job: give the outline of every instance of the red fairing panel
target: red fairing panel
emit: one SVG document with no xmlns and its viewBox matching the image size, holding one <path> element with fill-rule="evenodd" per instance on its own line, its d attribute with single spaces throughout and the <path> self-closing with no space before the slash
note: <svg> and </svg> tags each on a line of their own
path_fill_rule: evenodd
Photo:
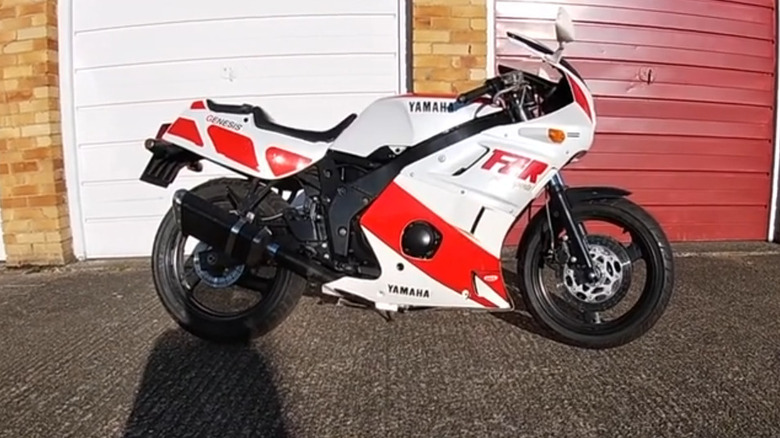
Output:
<svg viewBox="0 0 780 438">
<path fill-rule="evenodd" d="M 497 306 L 487 299 L 478 295 L 473 276 L 477 275 L 504 300 L 508 300 L 501 272 L 501 264 L 499 259 L 489 253 L 472 240 L 466 233 L 448 223 L 425 206 L 394 182 L 378 197 L 361 218 L 361 224 L 402 257 L 428 275 L 460 295 L 466 289 L 470 299 L 485 307 L 493 308 Z M 401 249 L 401 236 L 405 226 L 416 220 L 428 221 L 442 233 L 442 244 L 433 258 L 429 260 L 417 259 L 404 255 Z"/>
<path fill-rule="evenodd" d="M 252 139 L 245 136 L 216 125 L 212 125 L 207 128 L 208 134 L 212 141 L 217 152 L 225 156 L 254 170 L 258 170 L 258 163 L 254 145 Z"/>
<path fill-rule="evenodd" d="M 575 102 L 581 107 L 588 117 L 588 118 L 592 120 L 593 116 L 591 108 L 587 98 L 584 92 L 578 83 L 569 75 L 567 75 L 567 79 L 570 85 Z"/>
<path fill-rule="evenodd" d="M 201 137 L 196 124 L 194 120 L 183 118 L 178 118 L 171 126 L 168 130 L 168 134 L 174 135 L 185 139 L 198 146 L 203 146 L 203 141 Z"/>
</svg>

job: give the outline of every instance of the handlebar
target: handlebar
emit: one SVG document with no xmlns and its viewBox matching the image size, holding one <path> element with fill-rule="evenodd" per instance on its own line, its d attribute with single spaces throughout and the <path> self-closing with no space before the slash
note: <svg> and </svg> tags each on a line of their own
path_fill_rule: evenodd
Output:
<svg viewBox="0 0 780 438">
<path fill-rule="evenodd" d="M 503 80 L 500 76 L 488 80 L 481 86 L 461 94 L 456 99 L 456 104 L 463 106 L 467 105 L 475 101 L 482 96 L 489 93 L 493 94 L 499 91 L 503 84 Z"/>
<path fill-rule="evenodd" d="M 463 93 L 457 96 L 456 100 L 451 107 L 452 112 L 472 103 L 484 95 L 488 94 L 492 97 L 503 90 L 508 87 L 512 87 L 523 81 L 523 77 L 521 72 L 514 71 L 486 80 L 481 86 Z"/>
</svg>

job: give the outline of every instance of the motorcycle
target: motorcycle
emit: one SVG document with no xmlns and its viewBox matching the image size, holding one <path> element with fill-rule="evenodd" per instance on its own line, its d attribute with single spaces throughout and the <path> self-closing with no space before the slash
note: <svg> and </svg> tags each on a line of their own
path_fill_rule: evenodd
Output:
<svg viewBox="0 0 780 438">
<path fill-rule="evenodd" d="M 288 317 L 311 282 L 323 296 L 389 315 L 421 309 L 458 309 L 513 313 L 523 306 L 536 322 L 563 342 L 584 348 L 610 348 L 627 344 L 649 332 L 665 310 L 673 290 L 674 268 L 671 247 L 658 221 L 642 207 L 629 199 L 630 192 L 616 187 L 572 187 L 565 184 L 560 170 L 584 157 L 593 143 L 597 120 L 592 95 L 582 76 L 562 55 L 565 45 L 574 42 L 574 25 L 563 8 L 554 22 L 558 47 L 554 50 L 535 40 L 508 31 L 508 40 L 525 47 L 559 79 L 506 66 L 477 88 L 456 96 L 397 95 L 381 98 L 324 132 L 278 125 L 261 107 L 196 100 L 172 123 L 163 124 L 157 135 L 144 143 L 152 155 L 140 180 L 167 189 L 183 168 L 202 172 L 204 160 L 231 170 L 237 176 L 215 178 L 189 190 L 179 189 L 154 238 L 152 272 L 157 295 L 170 315 L 188 332 L 214 342 L 244 342 L 271 332 Z M 501 260 L 507 234 L 526 212 L 530 217 L 517 245 L 517 278 L 509 285 Z M 194 292 L 201 283 L 215 290 L 212 302 L 246 294 L 247 309 L 225 311 L 212 309 Z M 603 316 L 626 300 L 638 263 L 643 263 L 646 277 L 635 305 L 623 315 L 610 320 Z M 588 219 L 614 224 L 631 236 L 630 244 L 607 233 L 588 233 Z M 547 288 L 541 279 L 544 268 L 551 268 L 556 286 Z M 544 206 L 531 215 L 533 201 L 545 194 Z"/>
</svg>

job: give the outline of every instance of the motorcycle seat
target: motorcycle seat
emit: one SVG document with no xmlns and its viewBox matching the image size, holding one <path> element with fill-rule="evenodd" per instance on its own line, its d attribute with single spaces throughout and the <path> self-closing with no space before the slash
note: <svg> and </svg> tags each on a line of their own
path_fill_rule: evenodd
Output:
<svg viewBox="0 0 780 438">
<path fill-rule="evenodd" d="M 209 110 L 220 113 L 235 114 L 242 114 L 251 115 L 256 126 L 261 129 L 279 133 L 311 142 L 324 142 L 329 143 L 333 141 L 345 130 L 352 124 L 357 117 L 354 113 L 349 115 L 335 126 L 330 129 L 323 131 L 316 131 L 299 129 L 285 126 L 275 123 L 267 113 L 260 107 L 248 104 L 237 105 L 225 104 L 219 104 L 210 100 L 206 100 Z"/>
</svg>

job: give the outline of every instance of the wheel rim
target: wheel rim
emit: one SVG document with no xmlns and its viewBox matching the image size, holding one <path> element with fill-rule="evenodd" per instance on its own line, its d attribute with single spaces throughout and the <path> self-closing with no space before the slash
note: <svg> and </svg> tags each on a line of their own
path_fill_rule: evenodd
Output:
<svg viewBox="0 0 780 438">
<path fill-rule="evenodd" d="M 545 312 L 558 325 L 573 332 L 596 335 L 606 335 L 620 330 L 626 326 L 642 319 L 651 311 L 659 297 L 658 291 L 662 285 L 664 267 L 658 246 L 646 229 L 637 220 L 626 220 L 601 212 L 590 212 L 586 214 L 578 214 L 575 219 L 581 223 L 591 220 L 609 223 L 625 230 L 631 238 L 631 248 L 627 250 L 632 260 L 632 264 L 642 260 L 645 266 L 645 278 L 637 302 L 623 315 L 609 321 L 600 320 L 601 314 L 589 315 L 585 312 L 581 312 L 578 319 L 573 313 L 571 308 L 567 308 L 564 300 L 555 296 L 546 288 L 542 277 L 546 263 L 543 252 L 545 249 L 542 245 L 534 251 L 531 262 L 536 271 L 533 277 L 535 289 L 532 293 L 536 294 Z"/>
</svg>

